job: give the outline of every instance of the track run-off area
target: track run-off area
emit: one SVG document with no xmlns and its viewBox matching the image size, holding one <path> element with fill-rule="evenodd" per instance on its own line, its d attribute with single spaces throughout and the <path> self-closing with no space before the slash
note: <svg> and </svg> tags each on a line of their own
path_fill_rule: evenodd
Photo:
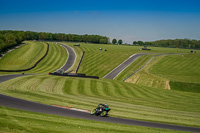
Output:
<svg viewBox="0 0 200 133">
<path fill-rule="evenodd" d="M 77 111 L 76 110 L 66 109 L 49 105 L 39 103 L 21 99 L 9 96 L 2 94 L 0 94 L 0 105 L 3 106 L 17 109 L 29 111 L 34 112 L 44 113 L 69 117 L 84 119 L 97 121 L 101 121 L 115 123 L 130 125 L 137 126 L 141 126 L 157 128 L 168 129 L 182 131 L 200 132 L 200 128 L 191 127 L 166 124 L 151 122 L 141 121 L 137 120 L 127 119 L 112 117 L 99 117 L 91 116 L 89 113 Z M 104 77 L 106 79 L 113 79 L 121 72 L 132 63 L 141 56 L 145 54 L 141 53 L 139 54 L 135 54 L 125 61 Z M 67 60 L 63 67 L 59 68 L 64 70 L 65 71 L 69 70 L 73 65 L 76 59 L 76 54 L 74 50 L 70 47 L 65 45 L 61 45 L 64 46 L 67 50 L 69 55 Z M 0 83 L 4 82 L 8 80 L 23 76 L 27 76 L 25 75 L 15 74 L 13 75 L 8 75 L 0 76 Z"/>
</svg>

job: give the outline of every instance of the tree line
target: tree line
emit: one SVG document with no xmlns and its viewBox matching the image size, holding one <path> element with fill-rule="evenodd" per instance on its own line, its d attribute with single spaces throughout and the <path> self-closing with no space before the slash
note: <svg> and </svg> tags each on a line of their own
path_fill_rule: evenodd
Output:
<svg viewBox="0 0 200 133">
<path fill-rule="evenodd" d="M 82 35 L 71 34 L 57 33 L 37 32 L 27 31 L 18 31 L 6 30 L 2 30 L 4 31 L 0 31 L 0 53 L 1 53 L 11 47 L 22 43 L 25 40 L 40 40 L 57 41 L 63 41 L 80 42 L 97 43 L 106 44 L 110 43 L 109 40 L 109 38 L 105 36 L 95 35 L 86 35 L 88 34 Z"/>
<path fill-rule="evenodd" d="M 4 30 L 0 31 L 0 53 L 1 53 L 11 47 L 22 43 L 25 40 L 39 40 L 58 41 L 62 41 L 81 42 L 96 43 L 105 44 L 109 44 L 110 42 L 109 38 L 105 36 L 95 35 L 86 35 L 88 34 L 82 35 L 71 34 L 57 33 L 38 32 L 26 31 L 20 31 Z M 200 40 L 182 39 L 170 39 L 166 40 L 160 40 L 149 42 L 137 41 L 133 41 L 133 45 L 146 46 L 162 47 L 181 48 L 200 49 Z M 117 39 L 113 39 L 112 42 L 112 44 L 123 44 L 123 42 L 120 38 L 117 42 Z"/>
<path fill-rule="evenodd" d="M 137 41 L 133 41 L 133 45 L 147 46 L 162 47 L 178 48 L 183 48 L 196 49 L 200 49 L 200 40 L 183 39 L 182 39 L 170 39 L 166 40 L 160 40 L 149 42 Z"/>
<path fill-rule="evenodd" d="M 183 39 L 169 39 L 167 40 L 158 40 L 149 42 L 137 41 L 133 41 L 132 45 L 133 43 L 133 45 L 144 46 L 162 47 L 178 48 L 196 49 L 200 49 L 200 40 Z M 117 41 L 118 40 L 114 39 L 112 40 L 112 44 L 123 44 L 123 41 L 121 39 Z"/>
<path fill-rule="evenodd" d="M 123 42 L 120 38 L 117 42 L 117 39 L 113 39 L 112 42 L 112 44 L 121 44 L 119 45 L 123 44 Z"/>
</svg>

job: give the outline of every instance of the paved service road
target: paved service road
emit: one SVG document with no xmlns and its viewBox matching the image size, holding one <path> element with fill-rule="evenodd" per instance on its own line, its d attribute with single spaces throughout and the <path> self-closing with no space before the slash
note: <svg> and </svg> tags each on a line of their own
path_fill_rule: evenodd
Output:
<svg viewBox="0 0 200 133">
<path fill-rule="evenodd" d="M 131 56 L 121 64 L 118 66 L 105 76 L 102 78 L 109 79 L 113 79 L 119 74 L 132 63 L 141 56 L 146 54 L 148 53 L 137 53 L 139 54 L 135 54 Z"/>
<path fill-rule="evenodd" d="M 172 125 L 166 124 L 162 124 L 158 123 L 148 122 L 136 120 L 125 119 L 113 117 L 103 117 L 90 115 L 89 113 L 77 111 L 53 106 L 29 101 L 21 99 L 8 96 L 1 94 L 0 95 L 0 105 L 12 108 L 29 111 L 57 115 L 68 117 L 79 118 L 83 119 L 99 121 L 115 123 L 124 124 L 128 125 L 141 126 L 157 128 L 169 129 L 174 130 L 185 131 L 200 132 L 200 128 L 189 127 Z"/>
<path fill-rule="evenodd" d="M 58 43 L 60 44 L 58 45 L 60 45 L 66 48 L 68 52 L 68 58 L 66 62 L 63 66 L 63 67 L 59 69 L 64 69 L 62 70 L 66 71 L 72 67 L 75 62 L 76 58 L 76 54 L 72 48 L 66 45 Z"/>
</svg>

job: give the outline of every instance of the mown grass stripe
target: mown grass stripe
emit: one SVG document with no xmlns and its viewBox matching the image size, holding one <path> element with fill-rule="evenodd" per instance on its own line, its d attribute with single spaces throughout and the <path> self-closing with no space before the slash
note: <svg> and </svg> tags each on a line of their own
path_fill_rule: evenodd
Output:
<svg viewBox="0 0 200 133">
<path fill-rule="evenodd" d="M 16 71 L 28 71 L 26 70 L 31 69 L 37 65 L 40 60 L 41 60 L 45 57 L 47 52 L 48 52 L 48 46 L 44 46 L 44 44 L 41 48 L 42 43 L 38 43 L 34 42 L 36 43 L 31 43 L 13 51 L 10 53 L 8 53 L 8 56 L 6 56 L 0 60 L 0 62 L 3 60 L 3 62 L 6 58 L 6 63 L 5 63 L 1 63 L 0 68 L 2 66 L 6 68 L 7 69 L 1 70 L 4 71 L 4 70 L 9 72 Z M 30 46 L 28 50 L 24 51 L 24 48 L 28 47 L 26 46 Z"/>
<path fill-rule="evenodd" d="M 124 89 L 126 89 L 127 92 L 130 96 L 131 97 L 135 96 L 134 92 L 133 92 L 131 87 L 130 87 L 125 84 L 121 84 Z"/>
<path fill-rule="evenodd" d="M 85 81 L 80 79 L 78 82 L 78 88 L 77 91 L 78 89 L 78 94 L 84 94 L 84 87 Z"/>
<path fill-rule="evenodd" d="M 26 78 L 19 84 L 19 82 L 15 82 L 17 88 L 12 88 L 13 91 L 5 90 L 4 93 L 6 92 L 28 99 L 33 98 L 36 102 L 41 100 L 45 103 L 61 105 L 76 107 L 79 108 L 92 109 L 99 103 L 106 103 L 112 107 L 112 115 L 116 116 L 127 117 L 131 118 L 152 120 L 153 119 L 156 121 L 172 121 L 175 123 L 191 123 L 195 125 L 199 125 L 193 123 L 200 123 L 194 119 L 198 118 L 199 113 L 198 113 L 196 105 L 198 104 L 199 95 L 195 95 L 188 99 L 184 97 L 191 95 L 184 93 L 175 93 L 171 91 L 162 90 L 149 88 L 142 86 L 113 81 L 111 80 L 96 80 L 90 79 L 93 83 L 89 82 L 84 79 L 71 78 L 48 76 L 36 75 L 38 76 L 31 76 L 30 75 L 31 79 Z M 68 86 L 67 91 L 71 90 L 74 92 L 64 92 L 64 88 L 62 93 L 55 93 L 54 89 L 57 89 L 57 83 L 64 84 Z M 37 81 L 33 80 L 38 78 L 42 80 L 38 81 L 43 83 L 41 85 L 45 86 L 44 91 L 40 91 L 41 86 L 36 86 L 35 92 L 29 87 Z M 45 85 L 49 82 L 53 82 L 51 81 L 56 80 L 52 88 Z M 116 94 L 115 91 L 116 87 L 116 83 L 122 94 L 123 95 Z M 134 96 L 128 94 L 128 89 L 125 88 L 124 85 L 128 87 L 134 94 Z M 5 87 L 6 83 L 0 85 L 0 92 L 2 92 Z M 97 92 L 99 93 L 90 92 L 94 86 L 98 88 Z M 157 97 L 156 94 L 161 96 L 164 94 L 170 97 Z M 80 88 L 84 87 L 84 93 L 80 93 Z M 179 100 L 175 100 L 174 97 L 178 94 L 179 96 Z M 186 106 L 187 101 L 190 101 L 191 103 L 187 105 L 187 109 L 183 108 Z M 104 86 L 107 86 L 108 94 L 105 90 Z M 144 95 L 142 90 L 149 95 Z M 98 87 L 101 83 L 103 87 Z M 79 90 L 74 90 L 74 88 L 78 88 Z M 118 105 L 121 105 L 121 108 L 118 108 Z M 173 118 L 176 118 L 180 120 L 174 120 Z M 103 89 L 103 93 L 99 91 Z M 167 109 L 161 109 L 165 107 Z M 182 115 L 177 115 L 176 113 L 180 114 Z M 44 78 L 49 78 L 48 80 Z M 189 112 L 185 110 L 190 110 Z M 103 84 L 106 83 L 106 85 Z"/>
<path fill-rule="evenodd" d="M 105 96 L 103 88 L 103 86 L 102 82 L 97 82 L 96 85 L 99 96 L 103 96 L 104 97 Z"/>
<path fill-rule="evenodd" d="M 71 88 L 73 80 L 68 79 L 64 81 L 64 85 L 62 89 L 64 94 L 68 94 L 71 95 L 72 93 L 72 89 L 71 91 L 72 87 Z"/>
<path fill-rule="evenodd" d="M 108 85 L 108 83 L 104 82 L 102 83 L 103 87 L 103 91 L 106 96 L 110 96 Z"/>
<path fill-rule="evenodd" d="M 97 85 L 96 86 L 97 81 L 95 80 L 90 80 L 90 90 L 93 95 L 99 95 Z"/>
<path fill-rule="evenodd" d="M 28 72 L 29 73 L 44 73 L 53 72 L 55 71 L 63 65 L 66 61 L 67 57 L 67 53 L 65 49 L 59 45 L 53 44 L 54 43 L 49 43 L 50 49 L 49 48 L 49 53 L 45 59 L 39 63 L 37 67 L 34 69 Z"/>
<path fill-rule="evenodd" d="M 129 96 L 125 93 L 124 88 L 121 87 L 120 84 L 119 84 L 115 82 L 112 83 L 115 89 L 115 93 L 121 97 L 127 97 Z"/>
</svg>

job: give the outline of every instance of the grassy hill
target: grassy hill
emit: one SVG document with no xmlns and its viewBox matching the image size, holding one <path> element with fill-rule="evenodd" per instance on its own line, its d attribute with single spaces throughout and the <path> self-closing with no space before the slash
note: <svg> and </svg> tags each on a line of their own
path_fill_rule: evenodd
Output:
<svg viewBox="0 0 200 133">
<path fill-rule="evenodd" d="M 49 72 L 54 72 L 58 69 L 62 67 L 65 63 L 68 57 L 68 54 L 65 48 L 57 44 L 53 43 L 49 43 L 49 52 L 47 56 L 33 69 L 27 72 L 28 73 L 43 73 L 47 74 Z"/>
<path fill-rule="evenodd" d="M 1 59 L 0 60 L 1 66 L 0 68 L 5 69 L 9 69 L 14 70 L 19 69 L 23 69 L 31 67 L 45 54 L 47 45 L 43 42 L 27 41 L 28 44 L 7 54 Z M 68 57 L 68 53 L 67 53 L 65 48 L 61 46 L 54 43 L 49 43 L 49 51 L 47 55 L 35 68 L 25 72 L 26 73 L 31 73 L 29 74 L 38 73 L 44 73 L 48 74 L 48 72 L 53 72 L 62 67 L 66 61 Z M 11 74 L 17 73 L 15 72 L 0 72 L 0 75 Z"/>
<path fill-rule="evenodd" d="M 45 53 L 47 49 L 47 45 L 45 43 L 41 42 L 39 42 L 27 41 L 27 44 L 7 54 L 1 59 L 0 60 L 0 69 L 3 70 L 15 70 L 26 69 L 32 67 Z"/>
<path fill-rule="evenodd" d="M 53 105 L 58 105 L 67 106 L 72 105 L 72 107 L 84 109 L 91 110 L 96 107 L 98 103 L 106 103 L 112 108 L 111 115 L 113 116 L 126 118 L 143 120 L 152 121 L 175 124 L 192 126 L 196 126 L 200 127 L 200 105 L 199 107 L 200 94 L 194 94 L 182 92 L 164 90 L 162 89 L 156 89 L 148 87 L 133 84 L 110 80 L 99 80 L 91 79 L 73 78 L 52 76 L 42 75 L 40 76 L 32 75 L 30 76 L 22 77 L 10 80 L 0 84 L 0 93 L 9 95 L 37 102 Z"/>
<path fill-rule="evenodd" d="M 76 43 L 64 43 L 70 46 L 75 50 L 77 57 L 75 65 L 73 67 L 73 72 L 75 72 L 83 50 L 86 52 L 78 72 L 101 77 L 99 80 L 93 79 L 89 79 L 61 77 L 46 75 L 31 75 L 10 80 L 0 84 L 0 93 L 33 101 L 46 104 L 53 105 L 71 106 L 77 108 L 91 110 L 95 108 L 100 103 L 107 103 L 111 108 L 111 116 L 133 119 L 166 123 L 190 126 L 200 127 L 200 93 L 194 93 L 199 87 L 199 61 L 199 53 L 182 55 L 159 56 L 154 58 L 148 65 L 124 82 L 120 81 L 145 64 L 153 55 L 145 55 L 138 59 L 113 80 L 101 79 L 104 76 L 134 53 L 149 52 L 157 54 L 164 53 L 189 53 L 191 50 L 184 49 L 151 47 L 152 51 L 139 51 L 140 46 L 105 45 L 101 44 L 92 44 L 80 43 L 81 47 L 72 46 Z M 167 130 L 119 125 L 120 129 L 114 124 L 89 121 L 70 118 L 66 118 L 44 114 L 39 114 L 0 107 L 1 122 L 3 131 L 21 131 L 30 132 L 34 130 L 44 132 L 51 130 L 54 131 L 66 132 L 66 127 L 70 127 L 72 132 L 79 132 L 78 125 L 84 126 L 84 132 L 99 132 L 103 130 L 106 132 L 118 132 L 116 131 L 125 132 L 172 132 Z M 53 43 L 49 43 L 50 47 L 49 54 L 40 62 L 36 68 L 25 73 L 31 73 L 46 74 L 54 71 L 63 66 L 68 56 L 65 48 Z M 2 122 L 7 118 L 14 118 L 22 123 L 20 127 L 18 122 L 13 124 L 13 119 L 6 122 Z M 183 90 L 186 86 L 189 88 L 193 87 L 192 92 Z M 59 122 L 61 129 L 56 128 Z M 24 47 L 22 47 L 20 52 L 22 55 Z M 12 59 L 13 55 L 6 59 L 8 60 Z M 38 124 L 43 126 L 36 128 Z M 41 119 L 34 119 L 39 116 Z M 31 128 L 24 128 L 29 125 Z M 20 117 L 21 113 L 25 116 Z M 29 123 L 30 118 L 33 121 Z M 100 47 L 104 50 L 99 50 Z M 9 129 L 5 127 L 10 127 Z"/>
<path fill-rule="evenodd" d="M 200 63 L 200 54 L 198 53 L 196 54 L 176 55 L 160 56 L 155 58 L 142 70 L 138 72 L 128 79 L 127 78 L 126 82 L 129 82 L 143 85 L 156 88 L 161 88 L 179 90 L 193 92 L 200 92 Z"/>
<path fill-rule="evenodd" d="M 140 46 L 131 46 L 115 45 L 95 44 L 80 43 L 81 46 L 80 46 L 85 52 L 85 54 L 79 70 L 78 72 L 80 73 L 84 73 L 88 75 L 103 77 L 120 64 L 132 55 L 136 53 L 181 53 L 186 53 L 190 52 L 190 50 L 182 49 L 164 48 L 150 47 L 149 48 L 153 49 L 150 51 L 144 51 L 138 50 L 142 47 Z M 65 43 L 68 44 L 76 44 L 74 43 Z M 99 49 L 102 48 L 102 50 Z M 108 51 L 103 51 L 106 50 Z"/>
<path fill-rule="evenodd" d="M 196 83 L 200 83 L 200 53 L 196 54 L 193 54 L 179 55 L 163 56 L 159 61 L 150 68 L 150 73 L 158 75 L 169 79 L 174 81 L 185 82 Z"/>
</svg>

